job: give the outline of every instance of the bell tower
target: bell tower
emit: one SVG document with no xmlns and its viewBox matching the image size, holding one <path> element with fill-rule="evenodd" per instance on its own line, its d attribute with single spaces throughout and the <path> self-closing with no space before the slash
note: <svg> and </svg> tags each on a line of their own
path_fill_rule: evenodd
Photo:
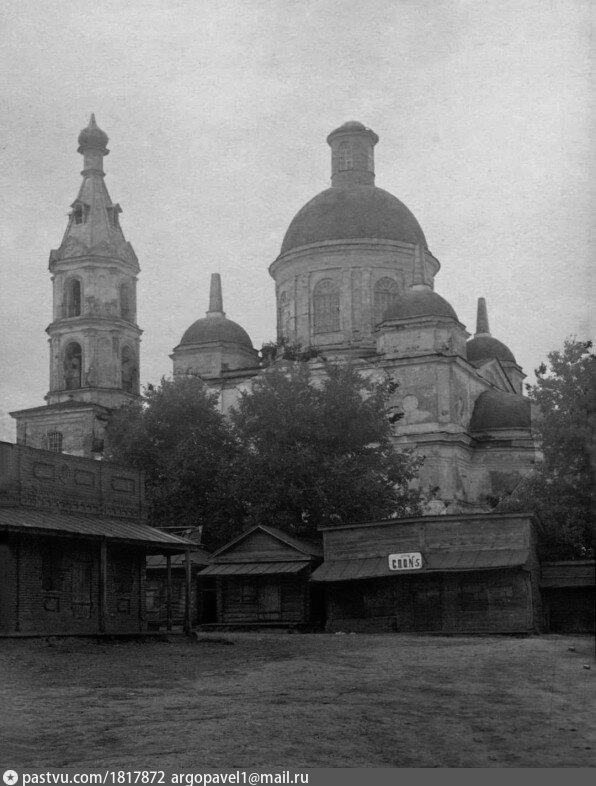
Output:
<svg viewBox="0 0 596 786">
<path fill-rule="evenodd" d="M 53 319 L 46 330 L 49 336 L 50 360 L 49 391 L 46 396 L 47 406 L 13 413 L 17 421 L 17 441 L 23 444 L 88 456 L 101 456 L 105 424 L 110 410 L 139 396 L 139 356 L 141 331 L 136 323 L 136 287 L 139 270 L 138 260 L 120 225 L 121 207 L 112 201 L 104 181 L 103 158 L 108 155 L 108 137 L 91 115 L 90 123 L 78 136 L 78 151 L 83 157 L 82 183 L 71 209 L 65 233 L 58 249 L 51 251 L 49 263 L 53 289 Z"/>
</svg>

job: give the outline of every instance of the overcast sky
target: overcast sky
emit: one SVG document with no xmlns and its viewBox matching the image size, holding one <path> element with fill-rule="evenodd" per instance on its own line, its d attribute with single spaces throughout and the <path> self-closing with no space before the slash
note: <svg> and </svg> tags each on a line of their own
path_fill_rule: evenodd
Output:
<svg viewBox="0 0 596 786">
<path fill-rule="evenodd" d="M 15 439 L 10 410 L 41 405 L 49 384 L 46 328 L 51 319 L 51 285 L 47 265 L 50 250 L 59 245 L 81 179 L 77 137 L 92 112 L 110 137 L 106 184 L 114 201 L 122 205 L 121 224 L 139 259 L 138 320 L 142 330 L 141 381 L 155 381 L 171 372 L 170 353 L 187 327 L 206 312 L 210 272 L 221 272 L 226 314 L 245 327 L 257 348 L 275 336 L 274 286 L 267 272 L 293 216 L 305 202 L 329 185 L 330 157 L 325 135 L 347 120 L 359 120 L 377 132 L 376 183 L 401 199 L 415 213 L 442 268 L 435 281 L 437 291 L 452 303 L 461 321 L 473 332 L 477 296 L 487 297 L 492 334 L 510 347 L 532 381 L 534 367 L 570 335 L 594 336 L 595 195 L 593 92 L 595 5 L 591 0 L 187 0 L 77 0 L 76 4 L 42 0 L 3 0 L 0 21 L 1 125 L 3 214 L 0 238 L 0 438 Z"/>
</svg>

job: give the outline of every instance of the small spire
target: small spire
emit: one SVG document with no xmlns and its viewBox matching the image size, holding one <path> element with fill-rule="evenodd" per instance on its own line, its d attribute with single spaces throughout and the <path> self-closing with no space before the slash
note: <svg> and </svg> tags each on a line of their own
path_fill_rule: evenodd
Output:
<svg viewBox="0 0 596 786">
<path fill-rule="evenodd" d="M 210 285 L 209 308 L 207 312 L 207 316 L 225 316 L 223 309 L 223 301 L 222 294 L 221 277 L 219 273 L 213 273 L 211 276 Z"/>
<path fill-rule="evenodd" d="M 417 244 L 415 248 L 413 278 L 411 287 L 414 289 L 431 289 L 431 288 L 426 279 L 426 272 L 425 257 L 424 252 L 420 244 Z"/>
<path fill-rule="evenodd" d="M 477 311 L 477 322 L 475 335 L 490 335 L 487 307 L 485 298 L 481 297 L 478 298 Z"/>
</svg>

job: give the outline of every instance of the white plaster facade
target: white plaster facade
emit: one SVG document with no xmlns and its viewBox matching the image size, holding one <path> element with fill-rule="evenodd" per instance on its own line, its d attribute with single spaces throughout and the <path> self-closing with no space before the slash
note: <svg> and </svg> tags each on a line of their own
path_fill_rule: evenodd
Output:
<svg viewBox="0 0 596 786">
<path fill-rule="evenodd" d="M 450 305 L 434 291 L 434 280 L 440 268 L 414 216 L 399 200 L 374 185 L 374 147 L 379 137 L 360 123 L 350 122 L 330 134 L 332 186 L 303 206 L 289 226 L 279 255 L 269 268 L 276 290 L 278 339 L 316 351 L 322 359 L 356 363 L 364 375 L 387 375 L 400 384 L 391 405 L 404 416 L 394 426 L 395 446 L 412 448 L 425 457 L 420 476 L 428 514 L 489 510 L 497 497 L 512 490 L 522 476 L 530 472 L 537 457 L 528 401 L 522 396 L 523 373 L 509 349 L 490 336 L 485 301 L 479 300 L 477 332 L 472 340 Z M 228 363 L 217 373 L 204 374 L 209 385 L 219 393 L 222 411 L 227 412 L 260 369 Z M 174 370 L 183 371 L 181 347 L 174 352 Z M 310 361 L 315 376 L 324 373 L 324 364 L 317 358 Z M 207 355 L 210 347 L 198 345 L 192 351 Z"/>
</svg>

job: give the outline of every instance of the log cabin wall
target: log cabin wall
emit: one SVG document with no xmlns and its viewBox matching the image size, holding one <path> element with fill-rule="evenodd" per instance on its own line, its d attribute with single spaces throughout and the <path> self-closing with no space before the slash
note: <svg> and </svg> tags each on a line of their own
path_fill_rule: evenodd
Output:
<svg viewBox="0 0 596 786">
<path fill-rule="evenodd" d="M 303 571 L 298 575 L 287 576 L 279 575 L 271 575 L 221 578 L 221 622 L 225 624 L 245 624 L 282 622 L 287 624 L 307 622 L 309 618 L 307 583 L 308 579 L 307 571 Z"/>
<path fill-rule="evenodd" d="M 321 623 L 324 612 L 320 600 L 320 590 L 311 588 L 309 581 L 313 568 L 320 564 L 323 555 L 320 544 L 294 536 L 272 527 L 257 525 L 211 555 L 210 564 L 198 575 L 202 581 L 216 579 L 217 595 L 216 624 L 235 626 L 250 625 L 300 625 L 314 621 Z"/>
</svg>

